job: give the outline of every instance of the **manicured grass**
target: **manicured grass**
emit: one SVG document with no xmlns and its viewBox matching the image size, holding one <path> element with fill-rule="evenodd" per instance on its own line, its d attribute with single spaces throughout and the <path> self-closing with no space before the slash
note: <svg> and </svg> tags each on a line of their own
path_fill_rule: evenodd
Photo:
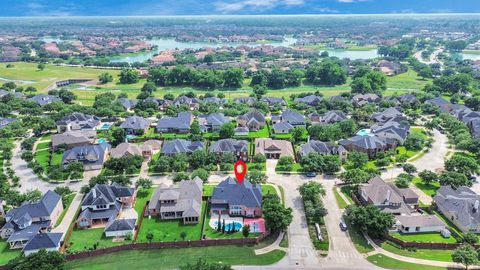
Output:
<svg viewBox="0 0 480 270">
<path fill-rule="evenodd" d="M 67 195 L 66 199 L 64 203 L 65 203 L 64 209 L 61 214 L 57 220 L 55 224 L 55 227 L 59 225 L 62 221 L 67 211 L 75 196 L 75 193 L 73 193 L 68 195 Z"/>
<path fill-rule="evenodd" d="M 74 229 L 71 236 L 69 240 L 69 245 L 68 250 L 73 252 L 77 252 L 87 250 L 93 247 L 97 242 L 97 249 L 107 247 L 126 244 L 132 241 L 128 241 L 112 242 L 113 238 L 106 238 L 104 232 L 104 228 L 96 228 L 94 229 L 84 229 L 82 230 L 78 229 Z"/>
<path fill-rule="evenodd" d="M 216 230 L 216 228 L 212 228 L 209 224 L 209 223 L 211 219 L 210 215 L 207 215 L 207 216 L 204 223 L 204 235 L 209 239 L 231 239 L 242 238 L 244 237 L 241 231 L 236 232 L 232 233 L 223 233 Z M 260 236 L 260 233 L 250 233 L 248 237 L 250 238 L 254 238 L 255 237 Z"/>
<path fill-rule="evenodd" d="M 15 258 L 20 256 L 22 254 L 22 250 L 20 249 L 15 249 L 11 250 L 8 243 L 4 239 L 0 240 L 0 265 L 4 265 L 8 263 L 11 260 Z"/>
<path fill-rule="evenodd" d="M 288 248 L 288 243 L 289 245 L 288 239 L 288 235 L 289 234 L 285 233 L 280 243 L 279 242 L 279 246 L 284 248 Z"/>
<path fill-rule="evenodd" d="M 39 138 L 39 141 L 46 141 L 46 140 L 50 141 L 52 136 L 52 134 L 45 134 Z"/>
<path fill-rule="evenodd" d="M 49 149 L 50 145 L 51 142 L 40 142 L 42 143 L 38 143 L 36 147 L 36 151 L 37 150 Z"/>
<path fill-rule="evenodd" d="M 338 192 L 337 188 L 335 187 L 334 186 L 333 190 L 337 203 L 340 209 L 344 209 L 348 204 L 345 201 L 340 195 Z"/>
<path fill-rule="evenodd" d="M 278 193 L 274 186 L 270 184 L 263 184 L 262 187 L 262 195 L 264 196 L 268 194 L 272 194 L 277 195 L 280 199 L 280 194 L 278 194 Z"/>
<path fill-rule="evenodd" d="M 203 196 L 212 196 L 213 194 L 214 188 L 215 188 L 217 184 L 207 184 L 203 185 Z"/>
<path fill-rule="evenodd" d="M 450 262 L 452 262 L 451 254 L 454 251 L 450 250 L 445 250 L 423 249 L 415 249 L 417 250 L 412 249 L 411 251 L 406 249 L 402 249 L 387 241 L 384 241 L 380 246 L 384 249 L 390 252 L 403 256 L 422 259 L 431 260 Z"/>
<path fill-rule="evenodd" d="M 248 137 L 251 138 L 268 138 L 269 136 L 269 132 L 267 126 L 264 126 L 263 128 L 257 131 L 255 131 L 249 132 Z"/>
<path fill-rule="evenodd" d="M 266 171 L 266 162 L 262 163 L 258 163 L 248 162 L 247 165 L 247 170 L 249 170 L 253 168 L 251 167 L 255 167 L 259 170 L 262 171 Z"/>
<path fill-rule="evenodd" d="M 61 165 L 62 159 L 63 157 L 63 153 L 55 153 L 55 152 L 52 154 L 51 165 Z"/>
<path fill-rule="evenodd" d="M 368 261 L 377 266 L 382 268 L 389 269 L 413 270 L 446 270 L 447 268 L 431 266 L 419 264 L 405 262 L 394 259 L 381 254 L 376 254 L 366 258 Z"/>
<path fill-rule="evenodd" d="M 47 171 L 50 165 L 50 155 L 51 155 L 48 149 L 46 150 L 44 150 L 36 151 L 34 155 L 36 161 L 43 167 L 45 171 Z"/>
<path fill-rule="evenodd" d="M 427 185 L 421 179 L 417 177 L 415 177 L 412 181 L 412 182 L 415 186 L 421 190 L 426 194 L 430 196 L 434 196 L 436 192 L 440 187 L 440 184 L 437 182 L 432 183 Z"/>
<path fill-rule="evenodd" d="M 351 239 L 354 245 L 358 252 L 363 253 L 367 253 L 373 251 L 374 249 L 368 242 L 361 231 L 356 228 L 355 226 L 351 225 L 349 221 L 345 220 L 347 224 L 348 228 L 348 232 Z"/>
<path fill-rule="evenodd" d="M 135 204 L 134 208 L 138 215 L 141 216 L 145 205 L 146 205 L 147 201 L 149 201 L 155 189 L 155 187 L 148 189 L 140 189 L 137 191 L 137 195 Z"/>
<path fill-rule="evenodd" d="M 177 139 L 188 139 L 190 135 L 191 134 L 185 133 L 187 134 L 171 133 L 158 133 L 158 138 L 167 139 L 172 139 L 170 140 Z"/>
<path fill-rule="evenodd" d="M 285 252 L 280 250 L 275 250 L 266 254 L 260 255 L 255 255 L 254 247 L 246 246 L 238 246 L 232 245 L 230 246 L 218 246 L 206 247 L 184 248 L 156 249 L 146 250 L 136 250 L 124 251 L 111 254 L 74 261 L 67 263 L 66 269 L 86 270 L 100 270 L 141 269 L 145 270 L 168 269 L 176 268 L 187 263 L 194 263 L 199 259 L 203 259 L 209 262 L 220 262 L 233 265 L 269 265 L 277 262 L 285 256 Z"/>
<path fill-rule="evenodd" d="M 352 198 L 351 197 L 351 193 L 350 195 L 351 191 L 357 190 L 356 189 L 356 187 L 352 186 L 342 186 L 340 189 L 341 192 L 345 195 L 348 200 L 349 200 L 350 204 L 352 204 L 354 203 Z"/>
<path fill-rule="evenodd" d="M 396 148 L 397 154 L 397 156 L 405 155 L 408 158 L 410 158 L 414 156 L 420 152 L 422 150 L 407 150 L 405 146 L 400 146 Z"/>
<path fill-rule="evenodd" d="M 451 236 L 447 238 L 444 238 L 440 233 L 436 232 L 426 233 L 422 233 L 404 234 L 396 232 L 392 232 L 394 233 L 390 233 L 390 235 L 396 238 L 406 242 L 412 242 L 427 243 L 431 242 L 436 243 L 455 243 L 457 242 L 455 238 Z"/>
<path fill-rule="evenodd" d="M 388 76 L 387 79 L 387 86 L 389 89 L 402 90 L 421 90 L 427 83 L 431 81 L 430 79 L 424 80 L 422 78 L 418 77 L 417 73 L 411 68 L 409 68 L 407 72 L 394 76 Z"/>
<path fill-rule="evenodd" d="M 146 217 L 143 220 L 140 230 L 138 233 L 137 242 L 148 242 L 147 237 L 148 232 L 152 232 L 154 237 L 152 241 L 157 242 L 181 241 L 183 240 L 180 235 L 184 231 L 186 234 L 185 240 L 201 240 L 201 231 L 203 219 L 202 219 L 196 224 L 183 224 L 183 221 L 181 219 L 173 220 L 161 220 L 155 217 L 150 218 Z M 202 202 L 202 218 L 205 211 L 206 202 Z"/>
</svg>

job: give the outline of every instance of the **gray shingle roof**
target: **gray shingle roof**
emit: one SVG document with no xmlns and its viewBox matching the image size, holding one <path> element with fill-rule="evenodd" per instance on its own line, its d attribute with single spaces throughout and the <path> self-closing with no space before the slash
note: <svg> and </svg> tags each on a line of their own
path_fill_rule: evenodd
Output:
<svg viewBox="0 0 480 270">
<path fill-rule="evenodd" d="M 135 107 L 138 102 L 137 100 L 127 99 L 129 98 L 119 98 L 118 101 L 123 107 L 126 110 L 128 110 L 134 107 Z"/>
<path fill-rule="evenodd" d="M 166 116 L 159 120 L 157 126 L 157 130 L 168 129 L 189 129 L 192 122 L 192 114 L 189 112 L 181 112 L 176 116 L 178 117 L 170 117 Z"/>
<path fill-rule="evenodd" d="M 305 125 L 305 120 L 304 115 L 300 114 L 299 112 L 288 110 L 283 110 L 281 118 L 282 118 L 282 122 L 287 122 L 293 125 Z"/>
<path fill-rule="evenodd" d="M 346 146 L 351 144 L 355 145 L 360 148 L 365 149 L 382 149 L 386 147 L 386 142 L 375 136 L 362 136 L 358 135 L 353 137 L 349 139 L 341 140 L 339 142 L 342 146 Z"/>
<path fill-rule="evenodd" d="M 164 144 L 161 152 L 168 155 L 184 153 L 191 153 L 197 150 L 200 150 L 204 149 L 204 143 L 199 141 L 190 141 L 183 139 L 177 139 L 173 140 L 167 141 Z"/>
<path fill-rule="evenodd" d="M 152 122 L 148 119 L 141 117 L 137 116 L 133 116 L 128 118 L 119 126 L 124 129 L 143 130 L 149 127 L 151 123 Z"/>
<path fill-rule="evenodd" d="M 294 128 L 290 123 L 286 122 L 278 122 L 274 124 L 273 127 L 275 133 L 280 133 L 278 132 L 283 131 L 285 130 L 289 132 Z"/>
<path fill-rule="evenodd" d="M 89 206 L 106 204 L 110 204 L 115 202 L 117 198 L 124 197 L 129 197 L 133 195 L 136 189 L 123 186 L 116 183 L 111 184 L 113 185 L 97 184 L 85 195 L 85 197 L 82 202 L 81 206 Z"/>
<path fill-rule="evenodd" d="M 64 152 L 62 159 L 62 164 L 66 164 L 77 161 L 92 165 L 103 165 L 105 161 L 105 152 L 111 150 L 111 145 L 107 143 L 103 143 L 99 144 L 78 146 Z"/>
<path fill-rule="evenodd" d="M 17 119 L 15 118 L 0 118 L 0 129 L 3 128 L 9 124 L 17 121 Z"/>
<path fill-rule="evenodd" d="M 347 119 L 347 115 L 343 112 L 339 111 L 329 111 L 323 115 L 321 119 L 321 122 L 326 123 L 333 123 L 341 121 Z"/>
<path fill-rule="evenodd" d="M 314 106 L 318 104 L 321 100 L 321 97 L 314 95 L 309 95 L 301 98 L 297 98 L 296 97 L 295 102 L 300 103 L 305 103 L 305 104 Z"/>
<path fill-rule="evenodd" d="M 111 232 L 116 231 L 122 231 L 133 230 L 135 227 L 136 219 L 111 219 L 106 225 L 105 229 L 106 233 L 107 231 Z"/>
<path fill-rule="evenodd" d="M 318 153 L 324 155 L 338 154 L 339 150 L 343 150 L 345 149 L 341 146 L 337 146 L 329 142 L 325 142 L 314 140 L 310 140 L 310 141 L 304 144 L 300 145 L 300 154 L 303 155 L 307 155 L 310 153 Z"/>
<path fill-rule="evenodd" d="M 61 101 L 61 99 L 57 97 L 52 95 L 43 94 L 39 94 L 37 95 L 32 97 L 27 100 L 29 100 L 35 102 L 41 106 L 44 106 L 53 102 L 60 101 Z"/>
<path fill-rule="evenodd" d="M 221 139 L 221 140 L 214 142 L 213 141 L 210 147 L 209 146 L 209 151 L 215 153 L 227 153 L 244 152 L 248 152 L 248 142 L 244 140 L 226 139 Z"/>
<path fill-rule="evenodd" d="M 258 207 L 262 205 L 262 196 L 261 185 L 255 184 L 250 183 L 248 179 L 244 179 L 241 184 L 240 184 L 231 177 L 227 177 L 227 178 L 216 186 L 212 195 L 211 202 L 213 205 L 218 204 L 243 205 L 249 207 Z"/>
<path fill-rule="evenodd" d="M 261 99 L 261 101 L 266 103 L 270 106 L 277 104 L 282 105 L 280 106 L 285 106 L 287 105 L 286 101 L 282 98 L 277 97 L 273 97 L 263 96 Z"/>
<path fill-rule="evenodd" d="M 28 251 L 44 249 L 55 248 L 59 247 L 63 234 L 61 233 L 39 233 L 41 234 L 37 234 L 30 239 L 27 243 L 23 249 L 24 251 Z"/>
<path fill-rule="evenodd" d="M 72 125 L 72 129 L 90 129 L 95 127 L 100 123 L 100 119 L 98 117 L 91 115 L 75 112 L 64 116 L 61 120 L 57 121 L 57 125 Z"/>
<path fill-rule="evenodd" d="M 480 196 L 473 191 L 467 187 L 462 186 L 455 190 L 448 186 L 441 186 L 437 191 L 436 195 L 434 196 L 434 200 L 437 205 L 447 211 L 451 214 L 456 217 L 455 221 L 467 228 L 473 226 L 477 227 L 480 222 L 480 213 L 479 208 L 475 209 L 475 205 L 480 201 Z"/>
</svg>

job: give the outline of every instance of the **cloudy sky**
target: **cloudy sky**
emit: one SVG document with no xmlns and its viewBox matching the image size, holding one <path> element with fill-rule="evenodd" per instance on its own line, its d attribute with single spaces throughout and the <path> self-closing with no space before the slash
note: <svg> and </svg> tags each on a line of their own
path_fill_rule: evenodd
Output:
<svg viewBox="0 0 480 270">
<path fill-rule="evenodd" d="M 152 15 L 200 15 L 235 14 L 241 15 L 248 14 L 354 14 L 403 13 L 469 13 L 480 12 L 480 0 L 0 0 L 0 16 L 129 16 Z"/>
</svg>

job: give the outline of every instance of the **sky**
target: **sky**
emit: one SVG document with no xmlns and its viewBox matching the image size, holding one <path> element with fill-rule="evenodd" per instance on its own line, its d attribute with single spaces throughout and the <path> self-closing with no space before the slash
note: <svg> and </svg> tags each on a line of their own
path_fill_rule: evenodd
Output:
<svg viewBox="0 0 480 270">
<path fill-rule="evenodd" d="M 185 15 L 256 15 L 275 14 L 279 15 L 286 14 L 364 14 L 417 13 L 480 13 L 480 0 L 209 0 L 72 0 L 0 0 L 0 16 L 138 16 Z"/>
</svg>

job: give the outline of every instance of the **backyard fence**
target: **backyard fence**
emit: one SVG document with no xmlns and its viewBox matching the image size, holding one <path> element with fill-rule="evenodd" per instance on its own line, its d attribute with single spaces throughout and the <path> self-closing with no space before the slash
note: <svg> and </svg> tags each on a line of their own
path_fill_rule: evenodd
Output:
<svg viewBox="0 0 480 270">
<path fill-rule="evenodd" d="M 407 242 L 391 236 L 392 235 L 386 235 L 384 238 L 389 241 L 394 243 L 402 247 L 403 248 L 410 248 L 429 249 L 448 250 L 452 250 L 462 245 L 461 243 L 427 243 L 411 242 Z M 475 249 L 476 248 L 480 247 L 479 245 L 475 245 Z"/>
<path fill-rule="evenodd" d="M 71 254 L 66 255 L 66 259 L 69 261 L 80 259 L 87 258 L 109 254 L 121 251 L 130 250 L 143 250 L 152 249 L 175 248 L 200 247 L 214 246 L 231 245 L 240 245 L 257 244 L 270 234 L 267 231 L 267 233 L 255 238 L 222 239 L 213 239 L 201 240 L 185 241 L 163 242 L 141 243 L 135 243 L 116 246 L 93 250 L 85 251 L 77 253 Z"/>
</svg>

